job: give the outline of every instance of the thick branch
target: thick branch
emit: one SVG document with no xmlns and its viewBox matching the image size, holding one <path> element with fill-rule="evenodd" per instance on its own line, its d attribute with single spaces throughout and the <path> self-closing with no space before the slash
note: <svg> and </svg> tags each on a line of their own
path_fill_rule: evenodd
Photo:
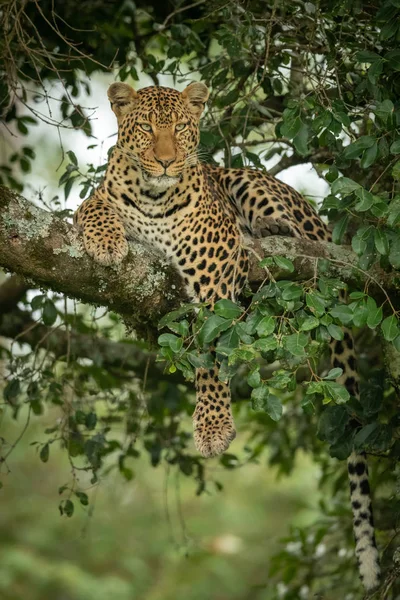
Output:
<svg viewBox="0 0 400 600">
<path fill-rule="evenodd" d="M 35 285 L 43 286 L 93 304 L 104 305 L 122 315 L 125 320 L 142 333 L 147 326 L 154 327 L 160 316 L 176 307 L 185 297 L 182 283 L 175 270 L 161 257 L 148 248 L 136 243 L 131 245 L 129 257 L 118 268 L 102 267 L 94 263 L 84 252 L 79 234 L 73 227 L 45 210 L 40 209 L 5 188 L 0 188 L 0 266 L 32 280 Z M 398 274 L 385 272 L 377 266 L 365 273 L 357 269 L 357 257 L 349 248 L 301 239 L 271 237 L 259 242 L 254 242 L 251 258 L 250 282 L 255 286 L 265 279 L 267 273 L 258 266 L 258 257 L 280 255 L 293 259 L 295 264 L 295 279 L 306 280 L 314 277 L 317 263 L 321 264 L 321 259 L 325 259 L 326 275 L 337 277 L 353 285 L 368 284 L 370 292 L 378 297 L 384 295 L 382 288 L 388 291 L 398 289 Z M 288 277 L 287 272 L 280 274 L 276 268 L 271 272 L 276 278 Z"/>
<path fill-rule="evenodd" d="M 171 266 L 165 262 L 165 258 L 139 244 L 131 244 L 130 258 L 118 267 L 103 267 L 95 263 L 84 251 L 81 238 L 75 228 L 48 212 L 36 207 L 28 201 L 5 188 L 0 186 L 0 265 L 4 268 L 33 281 L 35 286 L 42 286 L 89 303 L 106 306 L 123 316 L 128 323 L 143 332 L 147 324 L 154 326 L 160 315 L 176 307 L 178 300 L 185 297 L 182 283 Z"/>
</svg>

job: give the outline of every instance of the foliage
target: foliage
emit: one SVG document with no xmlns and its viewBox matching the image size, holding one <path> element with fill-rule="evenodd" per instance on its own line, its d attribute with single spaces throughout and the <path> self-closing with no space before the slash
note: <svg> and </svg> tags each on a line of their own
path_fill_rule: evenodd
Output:
<svg viewBox="0 0 400 600">
<path fill-rule="evenodd" d="M 321 487 L 338 500 L 321 502 L 321 518 L 309 532 L 297 528 L 270 564 L 271 585 L 264 598 L 281 582 L 284 598 L 299 598 L 305 585 L 311 594 L 323 594 L 339 585 L 349 597 L 359 589 L 346 549 L 352 547 L 349 510 L 344 510 L 345 465 L 332 459 L 344 460 L 354 448 L 377 458 L 371 461 L 379 546 L 385 548 L 383 562 L 387 593 L 382 598 L 395 598 L 399 591 L 392 559 L 397 543 L 398 504 L 393 498 L 398 474 L 393 468 L 400 454 L 398 404 L 399 364 L 385 364 L 384 351 L 400 360 L 400 331 L 398 321 L 398 294 L 383 289 L 380 298 L 370 295 L 368 285 L 348 290 L 342 281 L 328 277 L 326 261 L 317 260 L 314 279 L 300 283 L 290 279 L 295 266 L 285 256 L 273 259 L 283 273 L 277 282 L 267 275 L 271 259 L 263 260 L 267 282 L 256 291 L 249 290 L 242 304 L 222 299 L 211 312 L 209 307 L 188 305 L 160 319 L 159 354 L 167 373 L 156 376 L 147 369 L 115 366 L 94 351 L 88 356 L 57 356 L 42 349 L 3 349 L 8 368 L 3 393 L 5 408 L 17 420 L 26 404 L 30 415 L 42 416 L 46 405 L 59 407 L 60 415 L 37 446 L 40 460 L 51 463 L 54 446 L 61 444 L 68 454 L 73 474 L 82 469 L 89 472 L 93 486 L 102 474 L 116 468 L 127 482 L 135 477 L 135 462 L 145 455 L 154 468 L 164 463 L 195 480 L 198 495 L 210 489 L 204 461 L 191 451 L 191 434 L 181 425 L 191 415 L 193 369 L 212 366 L 211 343 L 221 363 L 220 379 L 233 381 L 236 417 L 246 427 L 245 462 L 256 462 L 268 447 L 268 459 L 283 475 L 292 472 L 299 451 L 310 453 L 321 468 Z M 67 0 L 52 14 L 50 2 L 21 4 L 16 1 L 6 3 L 1 17 L 5 35 L 0 57 L 5 63 L 2 95 L 5 125 L 25 137 L 41 119 L 50 125 L 84 130 L 91 145 L 91 113 L 82 107 L 82 95 L 90 95 L 90 73 L 101 71 L 134 84 L 143 72 L 156 83 L 166 74 L 179 86 L 193 77 L 202 79 L 211 87 L 211 100 L 202 125 L 200 155 L 203 160 L 223 160 L 227 166 L 264 168 L 265 161 L 274 175 L 293 165 L 311 163 L 332 188 L 320 209 L 332 225 L 334 242 L 348 242 L 359 257 L 357 270 L 369 273 L 376 262 L 389 272 L 400 268 L 400 49 L 400 6 L 398 0 L 384 0 L 379 7 L 369 2 L 261 2 L 142 3 L 120 2 L 117 8 L 106 2 L 80 4 Z M 70 334 L 100 336 L 112 341 L 123 335 L 113 314 L 106 317 L 75 306 L 52 292 L 38 293 L 24 301 L 24 308 L 48 328 L 61 328 Z M 343 326 L 355 328 L 362 381 L 359 401 L 336 381 L 342 372 L 320 359 L 329 340 L 343 340 Z M 74 152 L 68 149 L 59 183 L 66 198 L 74 191 L 85 199 L 99 182 L 106 166 L 80 165 Z M 1 182 L 22 191 L 39 149 L 30 147 L 28 137 L 0 167 Z M 74 475 L 60 489 L 60 515 L 68 518 L 92 501 Z M 61 121 L 46 113 L 46 102 L 62 71 L 62 82 L 57 89 Z M 243 465 L 235 454 L 227 453 L 218 462 L 227 470 Z M 127 343 L 147 356 L 150 350 L 145 343 L 130 339 Z M 70 27 L 68 38 L 60 34 L 59 23 L 74 25 L 79 12 L 79 28 Z M 318 568 L 331 567 L 329 582 L 318 577 Z M 4 465 L 13 449 L 5 434 Z M 347 291 L 347 304 L 342 303 L 340 291 Z"/>
</svg>

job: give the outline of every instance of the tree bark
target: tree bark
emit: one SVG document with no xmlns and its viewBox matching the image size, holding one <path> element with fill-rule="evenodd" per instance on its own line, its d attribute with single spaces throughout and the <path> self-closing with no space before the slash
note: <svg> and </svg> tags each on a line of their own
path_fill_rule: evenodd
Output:
<svg viewBox="0 0 400 600">
<path fill-rule="evenodd" d="M 88 303 L 105 306 L 121 315 L 127 324 L 143 335 L 156 331 L 156 325 L 161 316 L 187 300 L 182 281 L 175 269 L 153 250 L 138 243 L 131 243 L 129 256 L 117 267 L 104 267 L 97 264 L 84 252 L 81 236 L 74 227 L 51 213 L 37 207 L 22 197 L 0 186 L 0 266 L 24 278 L 31 287 L 45 287 Z M 269 275 L 259 264 L 259 259 L 264 257 L 283 256 L 293 260 L 295 267 L 293 275 L 274 266 L 269 269 L 271 275 L 276 278 L 306 280 L 314 278 L 321 268 L 326 276 L 339 278 L 351 286 L 367 285 L 369 294 L 379 298 L 399 288 L 398 273 L 387 273 L 376 264 L 368 273 L 357 268 L 357 256 L 347 247 L 301 239 L 273 236 L 262 240 L 252 240 L 250 247 L 250 271 L 249 280 L 253 288 L 259 286 Z"/>
</svg>

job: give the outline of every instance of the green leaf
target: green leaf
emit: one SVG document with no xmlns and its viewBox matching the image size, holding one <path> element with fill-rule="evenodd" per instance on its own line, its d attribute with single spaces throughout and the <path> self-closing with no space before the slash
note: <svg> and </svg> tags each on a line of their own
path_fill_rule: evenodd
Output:
<svg viewBox="0 0 400 600">
<path fill-rule="evenodd" d="M 319 319 L 313 316 L 306 318 L 301 325 L 300 328 L 301 331 L 309 331 L 319 326 Z"/>
<path fill-rule="evenodd" d="M 308 343 L 308 336 L 302 333 L 296 333 L 283 338 L 283 345 L 292 355 L 297 356 L 305 356 L 305 352 L 304 349 Z"/>
<path fill-rule="evenodd" d="M 334 368 L 329 371 L 329 372 L 324 378 L 324 380 L 335 380 L 343 374 L 343 369 L 339 368 Z"/>
<path fill-rule="evenodd" d="M 274 256 L 273 259 L 277 266 L 283 270 L 289 271 L 290 273 L 294 272 L 294 265 L 292 261 L 284 257 L 280 256 Z"/>
<path fill-rule="evenodd" d="M 255 388 L 259 387 L 261 384 L 261 378 L 259 368 L 257 368 L 257 369 L 250 372 L 247 377 L 247 382 L 250 387 Z"/>
<path fill-rule="evenodd" d="M 282 404 L 279 398 L 273 394 L 269 394 L 266 403 L 264 410 L 270 416 L 273 421 L 279 421 L 283 413 L 283 409 Z"/>
<path fill-rule="evenodd" d="M 220 335 L 224 331 L 228 329 L 232 324 L 232 319 L 226 319 L 218 315 L 213 315 L 207 319 L 198 334 L 198 338 L 201 345 L 210 343 Z"/>
<path fill-rule="evenodd" d="M 12 404 L 15 399 L 20 393 L 20 382 L 18 378 L 14 378 L 9 381 L 8 382 L 3 391 L 3 396 L 5 401 L 11 402 Z"/>
<path fill-rule="evenodd" d="M 83 506 L 87 506 L 89 503 L 88 495 L 86 493 L 77 491 L 75 494 Z"/>
<path fill-rule="evenodd" d="M 374 113 L 386 124 L 389 119 L 394 111 L 394 106 L 391 100 L 387 99 L 382 102 L 378 102 L 375 109 L 374 108 Z"/>
<path fill-rule="evenodd" d="M 271 336 L 272 337 L 265 338 L 261 338 L 255 341 L 252 347 L 261 352 L 266 352 L 271 351 L 276 349 L 278 345 L 278 343 L 275 337 Z"/>
<path fill-rule="evenodd" d="M 238 325 L 229 329 L 221 335 L 219 339 L 217 344 L 217 348 L 218 352 L 228 355 L 236 348 L 238 347 L 240 340 L 238 330 Z"/>
<path fill-rule="evenodd" d="M 188 353 L 184 356 L 186 356 L 189 362 L 196 368 L 212 369 L 215 365 L 215 361 L 210 353 L 201 353 L 197 355 L 193 353 Z M 219 352 L 219 347 L 218 350 Z"/>
<path fill-rule="evenodd" d="M 266 337 L 273 333 L 275 329 L 275 320 L 273 317 L 267 316 L 262 319 L 259 323 L 257 327 L 257 332 L 258 336 L 262 337 Z"/>
<path fill-rule="evenodd" d="M 251 395 L 252 405 L 252 409 L 257 412 L 264 411 L 264 407 L 270 392 L 267 386 L 264 384 L 260 386 L 253 389 Z"/>
<path fill-rule="evenodd" d="M 388 425 L 381 424 L 374 422 L 363 427 L 356 435 L 354 441 L 355 448 L 370 448 L 376 450 L 383 451 L 387 450 L 390 446 L 392 434 L 391 427 Z"/>
<path fill-rule="evenodd" d="M 40 456 L 41 461 L 46 463 L 48 461 L 49 457 L 49 444 L 47 443 L 41 447 Z"/>
<path fill-rule="evenodd" d="M 393 49 L 385 54 L 385 58 L 391 68 L 396 71 L 400 71 L 400 49 Z"/>
<path fill-rule="evenodd" d="M 400 154 L 400 139 L 397 139 L 391 144 L 390 149 L 391 154 Z"/>
<path fill-rule="evenodd" d="M 398 160 L 392 168 L 392 175 L 394 179 L 399 180 L 400 180 L 400 160 Z"/>
<path fill-rule="evenodd" d="M 31 304 L 32 310 L 37 310 L 42 307 L 43 303 L 46 298 L 47 297 L 43 294 L 39 294 L 39 295 L 34 296 L 31 301 Z"/>
<path fill-rule="evenodd" d="M 74 512 L 74 506 L 73 502 L 69 499 L 66 500 L 60 503 L 59 507 L 61 515 L 65 514 L 68 517 L 72 517 L 72 516 Z"/>
<path fill-rule="evenodd" d="M 85 415 L 85 425 L 88 430 L 92 430 L 95 429 L 97 422 L 97 416 L 95 412 L 92 411 Z"/>
<path fill-rule="evenodd" d="M 221 299 L 215 303 L 214 312 L 218 315 L 230 319 L 234 319 L 238 317 L 242 314 L 242 310 L 240 306 L 228 299 Z"/>
<path fill-rule="evenodd" d="M 387 222 L 389 226 L 394 226 L 399 224 L 400 222 L 400 196 L 395 196 L 395 198 L 390 202 L 389 207 Z M 399 160 L 396 164 L 400 164 Z"/>
<path fill-rule="evenodd" d="M 290 115 L 285 116 L 288 110 L 286 108 L 283 114 L 284 121 L 282 125 L 280 130 L 282 136 L 286 137 L 289 139 L 293 139 L 297 134 L 300 130 L 302 126 L 302 122 L 298 116 L 294 118 Z"/>
<path fill-rule="evenodd" d="M 378 145 L 376 141 L 375 141 L 374 145 L 364 151 L 362 158 L 360 163 L 362 168 L 365 169 L 369 168 L 375 161 L 377 157 L 378 153 Z"/>
<path fill-rule="evenodd" d="M 76 157 L 75 153 L 71 150 L 70 150 L 66 152 L 66 153 L 72 163 L 76 166 L 78 165 L 77 157 Z"/>
<path fill-rule="evenodd" d="M 317 317 L 321 317 L 325 312 L 325 304 L 322 298 L 315 293 L 311 292 L 306 294 L 306 303 L 310 310 L 315 313 Z"/>
<path fill-rule="evenodd" d="M 387 255 L 389 252 L 389 242 L 386 233 L 379 229 L 375 229 L 374 236 L 375 246 L 378 252 L 382 255 Z"/>
<path fill-rule="evenodd" d="M 346 212 L 336 223 L 333 229 L 332 234 L 332 238 L 333 242 L 337 244 L 341 244 L 344 236 L 346 232 L 350 216 Z"/>
<path fill-rule="evenodd" d="M 352 239 L 351 246 L 352 244 L 352 248 L 357 255 L 360 256 L 364 253 L 367 248 L 369 236 L 373 234 L 373 228 L 370 226 L 365 226 L 360 228 Z"/>
<path fill-rule="evenodd" d="M 356 60 L 361 63 L 369 63 L 371 64 L 381 60 L 381 56 L 378 54 L 374 52 L 366 50 L 364 50 L 356 53 Z"/>
<path fill-rule="evenodd" d="M 52 326 L 55 322 L 57 318 L 57 310 L 53 302 L 53 301 L 48 298 L 46 298 L 45 303 L 44 301 L 42 315 L 43 323 L 48 326 Z"/>
<path fill-rule="evenodd" d="M 352 321 L 353 317 L 353 313 L 349 306 L 343 304 L 339 304 L 331 309 L 330 313 L 333 317 L 338 319 L 342 324 L 346 325 L 350 323 Z"/>
<path fill-rule="evenodd" d="M 356 192 L 356 196 L 361 200 L 355 205 L 355 210 L 362 212 L 368 211 L 375 202 L 374 195 L 363 188 L 359 188 Z"/>
<path fill-rule="evenodd" d="M 363 152 L 365 150 L 372 147 L 376 143 L 374 137 L 370 136 L 362 136 L 354 142 L 345 147 L 343 154 L 344 159 L 353 159 L 359 157 Z"/>
<path fill-rule="evenodd" d="M 393 345 L 399 353 L 400 351 L 400 335 L 396 337 L 394 341 L 393 339 Z"/>
<path fill-rule="evenodd" d="M 160 346 L 164 347 L 168 347 L 175 353 L 179 353 L 182 348 L 183 344 L 183 339 L 176 336 L 176 335 L 168 333 L 163 333 L 158 338 L 158 342 Z"/>
<path fill-rule="evenodd" d="M 379 78 L 383 71 L 383 67 L 384 63 L 382 59 L 373 63 L 368 70 L 368 80 L 374 85 L 376 84 Z"/>
<path fill-rule="evenodd" d="M 187 303 L 181 306 L 180 308 L 170 312 L 163 316 L 160 320 L 158 324 L 158 328 L 160 329 L 166 326 L 170 323 L 175 321 L 179 318 L 191 312 L 196 308 L 199 308 L 203 305 L 196 303 L 191 304 Z"/>
<path fill-rule="evenodd" d="M 365 302 L 359 304 L 354 312 L 353 317 L 353 324 L 357 327 L 362 327 L 366 325 L 368 316 L 368 311 L 367 306 Z"/>
<path fill-rule="evenodd" d="M 332 194 L 336 195 L 337 194 L 348 195 L 355 191 L 361 187 L 358 183 L 350 179 L 345 177 L 340 178 L 335 180 L 331 186 Z"/>
<path fill-rule="evenodd" d="M 300 298 L 302 296 L 303 292 L 302 288 L 298 285 L 291 283 L 288 285 L 283 286 L 282 295 L 283 300 L 287 301 L 296 300 Z"/>
<path fill-rule="evenodd" d="M 337 404 L 340 404 L 348 402 L 350 395 L 346 388 L 341 384 L 335 381 L 328 381 L 324 383 L 325 392 L 328 396 L 332 398 Z"/>
<path fill-rule="evenodd" d="M 293 139 L 293 143 L 298 154 L 303 156 L 307 155 L 308 151 L 308 132 L 309 134 L 308 126 L 302 122 L 300 129 Z"/>
<path fill-rule="evenodd" d="M 397 235 L 394 239 L 391 240 L 390 244 L 389 261 L 392 266 L 396 269 L 400 269 L 400 236 Z"/>
<path fill-rule="evenodd" d="M 331 323 L 332 324 L 328 324 L 327 329 L 331 337 L 336 340 L 343 340 L 344 336 L 344 332 L 342 328 L 339 326 L 335 324 Z"/>
<path fill-rule="evenodd" d="M 381 385 L 377 385 L 374 381 L 368 381 L 368 385 L 362 386 L 360 396 L 360 402 L 362 407 L 363 415 L 368 418 L 372 416 L 377 414 L 380 410 L 382 406 L 383 400 L 383 389 Z"/>
<path fill-rule="evenodd" d="M 384 319 L 381 325 L 382 330 L 385 340 L 390 342 L 394 340 L 398 336 L 399 332 L 398 321 L 397 317 L 394 314 Z"/>
<path fill-rule="evenodd" d="M 375 300 L 371 297 L 368 297 L 367 302 L 367 307 L 368 313 L 367 320 L 367 324 L 370 329 L 375 329 L 379 324 L 382 321 L 383 315 L 382 307 L 377 307 Z"/>
<path fill-rule="evenodd" d="M 349 416 L 348 412 L 344 406 L 328 406 L 322 413 L 319 420 L 317 435 L 320 440 L 325 441 L 329 443 L 333 443 L 342 436 L 349 421 Z"/>
</svg>

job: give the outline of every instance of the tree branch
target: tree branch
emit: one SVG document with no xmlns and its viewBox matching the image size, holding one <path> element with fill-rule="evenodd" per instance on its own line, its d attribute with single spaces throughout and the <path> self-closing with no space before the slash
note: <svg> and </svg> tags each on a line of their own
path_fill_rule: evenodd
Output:
<svg viewBox="0 0 400 600">
<path fill-rule="evenodd" d="M 43 349 L 50 352 L 59 360 L 73 359 L 85 357 L 91 360 L 96 364 L 111 370 L 122 370 L 126 373 L 130 372 L 141 378 L 147 375 L 148 386 L 152 380 L 157 384 L 162 378 L 172 383 L 185 383 L 184 378 L 180 372 L 163 374 L 165 363 L 156 362 L 157 353 L 145 350 L 130 342 L 117 342 L 91 334 L 85 334 L 67 330 L 56 327 L 52 328 L 44 325 L 39 321 L 35 322 L 29 312 L 16 308 L 4 317 L 0 319 L 0 337 L 15 339 L 21 344 L 27 344 L 33 349 Z"/>
<path fill-rule="evenodd" d="M 168 312 L 177 306 L 178 301 L 185 299 L 184 287 L 176 272 L 163 256 L 137 243 L 130 244 L 130 258 L 117 267 L 103 267 L 97 264 L 84 252 L 81 237 L 75 228 L 54 215 L 35 206 L 22 197 L 0 186 L 0 265 L 7 270 L 33 281 L 35 286 L 42 286 L 92 304 L 103 305 L 120 314 L 128 324 L 144 334 L 148 326 L 154 327 L 162 313 Z"/>
<path fill-rule="evenodd" d="M 42 286 L 92 304 L 103 305 L 120 314 L 128 325 L 135 328 L 142 335 L 148 335 L 155 331 L 160 316 L 177 307 L 179 303 L 186 300 L 183 284 L 175 269 L 162 257 L 149 248 L 137 243 L 131 244 L 129 257 L 116 267 L 103 267 L 95 263 L 83 250 L 81 238 L 76 229 L 56 216 L 35 206 L 23 198 L 0 186 L 0 266 L 32 281 L 37 286 Z M 387 273 L 375 265 L 367 274 L 357 267 L 357 256 L 347 247 L 298 239 L 274 236 L 260 241 L 255 240 L 250 248 L 251 268 L 249 280 L 255 288 L 266 278 L 266 271 L 259 267 L 259 257 L 282 255 L 292 259 L 295 265 L 293 277 L 299 280 L 311 279 L 315 276 L 317 263 L 321 264 L 321 259 L 326 259 L 324 266 L 326 275 L 340 278 L 351 285 L 367 285 L 371 294 L 384 298 L 385 293 L 399 288 L 398 273 Z M 288 272 L 281 273 L 277 267 L 270 270 L 275 278 L 288 278 Z"/>
</svg>

